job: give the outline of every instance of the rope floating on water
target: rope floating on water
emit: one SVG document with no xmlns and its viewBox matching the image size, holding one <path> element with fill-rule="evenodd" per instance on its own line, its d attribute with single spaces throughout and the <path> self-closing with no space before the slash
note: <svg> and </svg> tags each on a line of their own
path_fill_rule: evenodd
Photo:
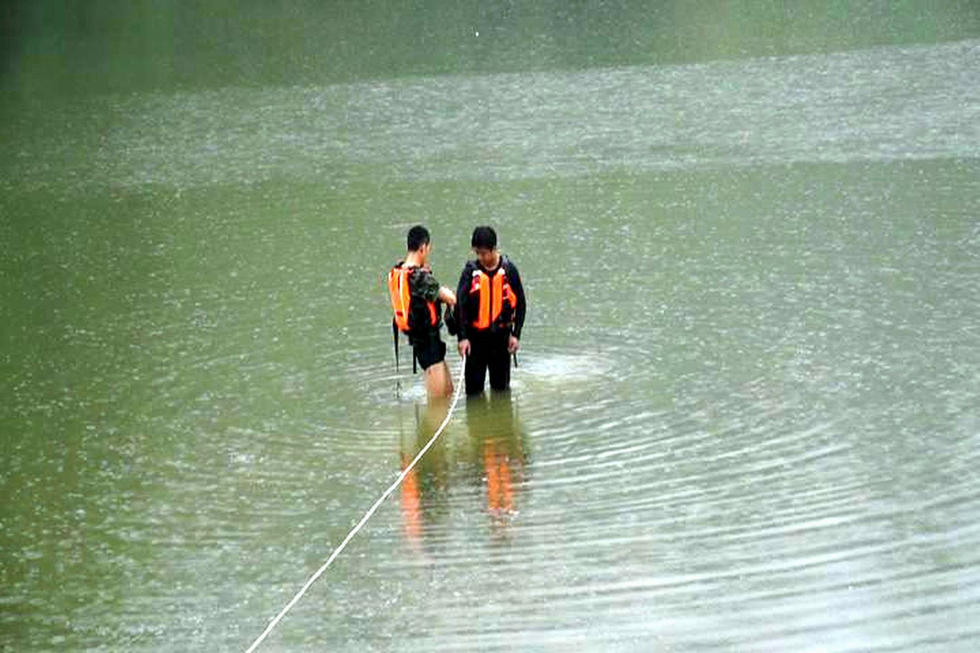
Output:
<svg viewBox="0 0 980 653">
<path fill-rule="evenodd" d="M 302 597 L 313 584 L 327 569 L 335 559 L 385 500 L 389 496 L 394 492 L 436 440 L 448 424 L 458 402 L 463 385 L 466 357 L 463 356 L 453 398 L 446 416 L 434 434 L 392 484 L 385 491 L 347 535 L 341 543 L 331 554 L 326 561 L 306 582 L 299 591 L 271 621 L 259 637 L 251 645 L 245 653 L 252 653 L 260 645 L 287 613 Z"/>
</svg>

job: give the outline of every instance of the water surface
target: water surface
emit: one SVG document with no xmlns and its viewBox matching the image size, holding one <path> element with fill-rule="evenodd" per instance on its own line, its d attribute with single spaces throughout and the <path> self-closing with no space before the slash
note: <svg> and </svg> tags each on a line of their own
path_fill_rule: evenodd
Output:
<svg viewBox="0 0 980 653">
<path fill-rule="evenodd" d="M 322 562 L 440 423 L 446 407 L 427 406 L 404 349 L 396 373 L 381 276 L 401 253 L 406 228 L 421 221 L 434 232 L 436 277 L 454 283 L 474 224 L 491 222 L 523 274 L 531 308 L 512 392 L 463 402 L 435 447 L 267 641 L 263 650 L 642 650 L 972 651 L 980 644 L 980 416 L 980 41 L 914 38 L 838 49 L 767 45 L 774 50 L 654 62 L 584 45 L 576 65 L 471 67 L 323 82 L 190 85 L 72 96 L 31 114 L 8 105 L 0 179 L 2 509 L 0 513 L 0 648 L 14 650 L 243 650 Z M 588 47 L 606 64 L 587 66 Z"/>
</svg>

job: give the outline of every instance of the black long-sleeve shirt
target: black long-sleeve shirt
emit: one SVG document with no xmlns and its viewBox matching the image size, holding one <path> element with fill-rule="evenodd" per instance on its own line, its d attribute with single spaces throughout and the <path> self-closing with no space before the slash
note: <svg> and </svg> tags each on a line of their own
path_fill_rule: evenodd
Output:
<svg viewBox="0 0 980 653">
<path fill-rule="evenodd" d="M 480 270 L 492 277 L 499 267 L 503 267 L 507 280 L 517 300 L 511 332 L 514 336 L 520 339 L 526 313 L 526 300 L 520 275 L 516 266 L 505 256 L 501 255 L 498 267 L 491 270 L 486 270 L 476 261 L 468 261 L 462 271 L 456 293 L 457 299 L 457 305 L 458 340 L 468 339 L 471 324 L 474 318 L 469 313 L 469 294 L 474 270 Z"/>
</svg>

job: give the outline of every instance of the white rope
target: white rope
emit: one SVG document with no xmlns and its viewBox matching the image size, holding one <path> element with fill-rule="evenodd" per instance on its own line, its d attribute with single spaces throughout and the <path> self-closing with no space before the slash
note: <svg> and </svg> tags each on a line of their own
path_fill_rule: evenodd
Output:
<svg viewBox="0 0 980 653">
<path fill-rule="evenodd" d="M 410 463 L 372 506 L 358 523 L 347 535 L 338 547 L 334 550 L 326 561 L 306 582 L 300 590 L 272 621 L 268 625 L 262 634 L 252 644 L 245 653 L 252 653 L 259 646 L 286 614 L 302 597 L 312 585 L 327 569 L 334 560 L 386 499 L 403 481 L 445 428 L 450 420 L 459 398 L 461 389 L 463 385 L 466 356 L 463 357 L 456 389 L 450 407 L 444 420 L 429 440 Z"/>
</svg>

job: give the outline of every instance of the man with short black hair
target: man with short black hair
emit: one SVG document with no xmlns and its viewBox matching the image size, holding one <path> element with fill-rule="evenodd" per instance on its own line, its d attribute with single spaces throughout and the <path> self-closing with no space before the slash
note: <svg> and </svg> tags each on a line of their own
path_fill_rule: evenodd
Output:
<svg viewBox="0 0 980 653">
<path fill-rule="evenodd" d="M 456 306 L 458 349 L 461 355 L 466 357 L 465 381 L 467 396 L 482 393 L 486 377 L 489 370 L 490 385 L 493 390 L 505 390 L 509 388 L 511 355 L 519 349 L 521 333 L 526 313 L 526 301 L 520 276 L 515 265 L 497 249 L 497 235 L 490 226 L 478 226 L 473 233 L 470 243 L 477 259 L 466 263 L 462 272 L 456 292 L 458 300 Z"/>
<path fill-rule="evenodd" d="M 432 276 L 428 261 L 432 249 L 429 232 L 425 227 L 418 225 L 410 229 L 407 236 L 407 252 L 404 260 L 400 261 L 389 271 L 388 278 L 389 293 L 394 313 L 393 323 L 395 328 L 408 336 L 409 341 L 413 348 L 413 357 L 424 371 L 428 398 L 452 396 L 453 384 L 445 360 L 446 345 L 440 339 L 441 315 L 440 302 L 455 306 L 456 297 L 452 290 L 443 286 Z"/>
</svg>

